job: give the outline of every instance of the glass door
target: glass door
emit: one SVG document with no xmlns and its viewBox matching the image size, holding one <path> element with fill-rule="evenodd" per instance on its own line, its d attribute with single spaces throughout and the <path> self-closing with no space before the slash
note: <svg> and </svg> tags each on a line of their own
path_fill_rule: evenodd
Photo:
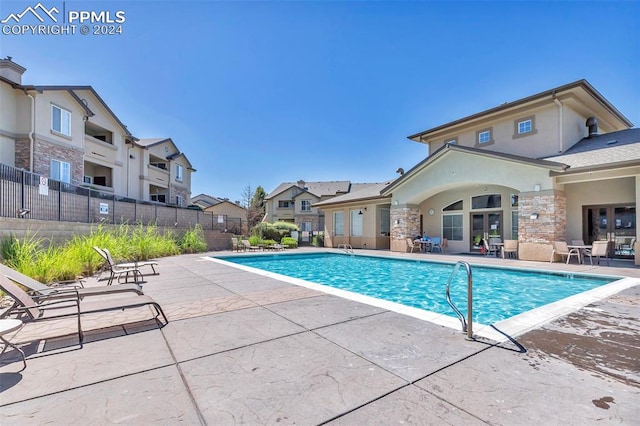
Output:
<svg viewBox="0 0 640 426">
<path fill-rule="evenodd" d="M 473 252 L 478 252 L 482 250 L 482 240 L 490 238 L 503 238 L 502 232 L 503 228 L 502 211 L 493 212 L 473 213 L 471 215 L 471 239 L 470 250 Z"/>
<path fill-rule="evenodd" d="M 631 258 L 635 256 L 634 246 L 636 241 L 636 207 L 631 205 L 627 206 L 619 205 L 617 206 L 606 206 L 584 207 L 585 220 L 583 232 L 585 243 L 590 244 L 599 240 L 609 241 L 611 244 L 612 256 L 620 258 Z"/>
</svg>

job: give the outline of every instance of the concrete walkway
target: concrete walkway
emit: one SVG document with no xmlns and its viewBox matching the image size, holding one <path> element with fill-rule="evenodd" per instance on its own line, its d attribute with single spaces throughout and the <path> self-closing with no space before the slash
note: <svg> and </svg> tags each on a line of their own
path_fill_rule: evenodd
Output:
<svg viewBox="0 0 640 426">
<path fill-rule="evenodd" d="M 88 331 L 84 346 L 79 350 L 76 337 L 63 336 L 74 331 L 74 319 L 27 325 L 9 339 L 20 344 L 27 354 L 27 369 L 19 373 L 22 364 L 15 351 L 9 350 L 0 358 L 0 423 L 4 425 L 45 424 L 261 424 L 440 424 L 471 425 L 476 424 L 535 425 L 640 424 L 640 285 L 631 288 L 501 344 L 466 340 L 461 331 L 204 260 L 200 254 L 159 259 L 160 275 L 145 277 L 144 292 L 162 305 L 170 323 L 159 329 L 148 308 L 83 316 L 83 328 Z M 640 277 L 640 269 L 627 262 L 618 262 L 616 267 L 530 263 L 473 257 L 473 262 L 572 270 Z M 456 256 L 443 256 L 439 259 L 457 260 Z"/>
</svg>

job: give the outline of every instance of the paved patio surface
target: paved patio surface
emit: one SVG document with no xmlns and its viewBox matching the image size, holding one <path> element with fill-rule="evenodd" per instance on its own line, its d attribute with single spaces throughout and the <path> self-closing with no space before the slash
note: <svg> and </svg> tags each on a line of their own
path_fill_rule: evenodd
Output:
<svg viewBox="0 0 640 426">
<path fill-rule="evenodd" d="M 27 325 L 9 338 L 27 352 L 27 369 L 20 372 L 22 364 L 15 350 L 8 350 L 0 360 L 0 423 L 4 425 L 53 424 L 314 424 L 366 425 L 371 424 L 535 425 L 640 424 L 640 286 L 632 287 L 500 344 L 466 340 L 462 332 L 395 312 L 341 298 L 202 259 L 202 255 L 186 255 L 159 259 L 159 275 L 145 277 L 144 292 L 162 305 L 170 323 L 159 329 L 149 308 L 83 316 L 86 343 L 79 349 L 72 319 Z M 475 257 L 471 262 L 640 277 L 640 269 L 627 262 L 616 262 L 612 267 L 539 263 Z M 443 261 L 460 259 L 452 255 L 432 255 Z M 430 255 L 406 254 L 417 258 Z"/>
</svg>

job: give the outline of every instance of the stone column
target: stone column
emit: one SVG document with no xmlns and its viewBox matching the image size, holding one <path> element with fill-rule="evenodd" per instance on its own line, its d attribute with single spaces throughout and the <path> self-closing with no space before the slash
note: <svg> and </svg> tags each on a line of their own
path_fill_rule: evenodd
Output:
<svg viewBox="0 0 640 426">
<path fill-rule="evenodd" d="M 412 238 L 420 234 L 420 211 L 417 205 L 403 205 L 393 206 L 392 204 L 390 212 L 390 247 L 391 251 L 400 252 L 407 252 L 406 237 Z"/>
<path fill-rule="evenodd" d="M 524 260 L 549 261 L 553 249 L 552 242 L 557 240 L 566 241 L 566 197 L 563 191 L 555 190 L 519 193 L 518 216 L 519 258 Z"/>
</svg>

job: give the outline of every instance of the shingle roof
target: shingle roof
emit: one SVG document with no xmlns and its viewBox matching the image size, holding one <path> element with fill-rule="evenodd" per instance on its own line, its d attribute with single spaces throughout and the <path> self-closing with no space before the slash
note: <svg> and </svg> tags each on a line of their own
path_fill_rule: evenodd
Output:
<svg viewBox="0 0 640 426">
<path fill-rule="evenodd" d="M 582 139 L 562 154 L 544 159 L 567 164 L 572 168 L 600 166 L 610 164 L 640 160 L 640 129 L 634 128 L 590 137 Z"/>
<path fill-rule="evenodd" d="M 326 196 L 332 196 L 340 193 L 344 193 L 348 192 L 351 184 L 350 181 L 328 181 L 324 182 L 304 182 L 304 189 L 310 193 L 319 197 Z M 284 182 L 277 187 L 266 196 L 265 199 L 270 199 L 292 187 L 297 187 L 299 184 L 292 182 Z"/>
<path fill-rule="evenodd" d="M 378 198 L 383 198 L 380 192 L 392 182 L 390 181 L 380 183 L 355 183 L 351 185 L 351 190 L 349 193 L 342 195 L 320 202 L 314 204 L 314 206 L 321 206 L 339 203 Z"/>
</svg>

